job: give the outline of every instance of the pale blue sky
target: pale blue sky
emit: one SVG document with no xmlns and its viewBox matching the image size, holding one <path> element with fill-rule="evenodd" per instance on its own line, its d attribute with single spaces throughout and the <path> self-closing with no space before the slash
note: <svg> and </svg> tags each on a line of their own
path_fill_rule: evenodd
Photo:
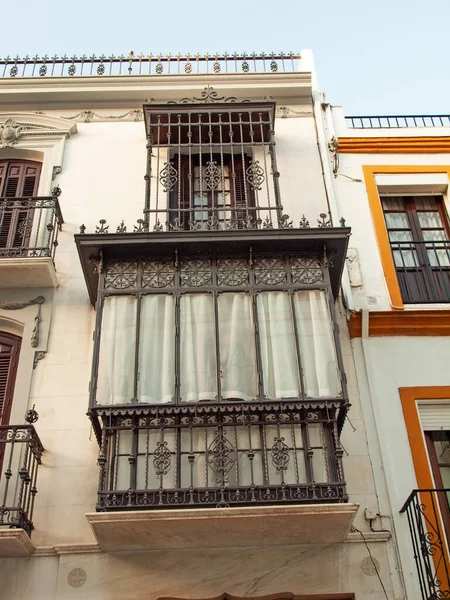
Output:
<svg viewBox="0 0 450 600">
<path fill-rule="evenodd" d="M 2 33 L 0 41 L 0 55 L 58 55 L 125 54 L 131 49 L 138 53 L 246 52 L 297 51 L 310 47 L 314 52 L 320 85 L 332 104 L 344 106 L 346 114 L 450 114 L 450 0 L 380 0 L 370 3 L 359 0 L 246 0 L 226 0 L 215 2 L 203 0 L 136 1 L 130 2 L 81 0 L 63 3 L 59 0 L 22 0 L 19 5 L 9 1 L 2 6 Z"/>
</svg>

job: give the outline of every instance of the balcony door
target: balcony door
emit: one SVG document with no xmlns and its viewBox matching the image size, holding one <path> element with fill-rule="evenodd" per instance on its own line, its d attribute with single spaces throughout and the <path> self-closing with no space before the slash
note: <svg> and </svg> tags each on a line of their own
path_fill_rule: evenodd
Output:
<svg viewBox="0 0 450 600">
<path fill-rule="evenodd" d="M 40 163 L 29 161 L 11 161 L 0 161 L 0 249 L 15 250 L 26 249 L 30 237 L 33 220 L 33 208 L 27 200 L 37 195 L 41 165 Z"/>
<path fill-rule="evenodd" d="M 436 489 L 445 489 L 449 492 L 438 492 L 438 500 L 442 518 L 447 538 L 447 543 L 450 543 L 450 431 L 444 430 L 436 431 L 424 431 L 428 455 Z"/>
<path fill-rule="evenodd" d="M 21 342 L 20 338 L 11 334 L 0 332 L 0 427 L 8 426 L 11 410 L 19 355 Z M 0 478 L 5 447 L 5 444 L 0 444 Z"/>
<path fill-rule="evenodd" d="M 405 304 L 416 303 L 450 302 L 450 233 L 443 203 L 443 198 L 439 196 L 392 196 L 381 198 L 392 253 L 403 300 Z"/>
</svg>

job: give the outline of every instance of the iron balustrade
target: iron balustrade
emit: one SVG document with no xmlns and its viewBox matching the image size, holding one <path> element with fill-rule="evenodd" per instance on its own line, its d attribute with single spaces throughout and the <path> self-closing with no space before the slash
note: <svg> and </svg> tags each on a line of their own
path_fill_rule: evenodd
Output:
<svg viewBox="0 0 450 600">
<path fill-rule="evenodd" d="M 422 490 L 414 489 L 399 512 L 406 513 L 408 521 L 413 551 L 422 599 L 426 600 L 450 597 L 450 572 L 448 556 L 449 530 L 449 499 L 450 489 L 428 489 Z"/>
<path fill-rule="evenodd" d="M 130 52 L 126 55 L 114 56 L 75 56 L 69 57 L 65 55 L 61 57 L 56 56 L 12 57 L 8 56 L 0 61 L 0 77 L 9 78 L 50 77 L 135 76 L 188 75 L 205 74 L 214 75 L 222 73 L 258 73 L 297 72 L 301 71 L 301 55 L 292 52 L 269 53 L 199 54 L 155 55 Z"/>
<path fill-rule="evenodd" d="M 41 458 L 44 448 L 35 429 L 32 425 L 0 425 L 0 527 L 5 526 L 11 528 L 23 528 L 30 536 L 33 529 L 33 512 L 37 487 L 38 468 L 41 463 Z"/>
<path fill-rule="evenodd" d="M 384 116 L 351 116 L 345 117 L 346 124 L 350 128 L 356 129 L 389 128 L 424 127 L 450 127 L 450 115 L 388 115 Z"/>
<path fill-rule="evenodd" d="M 411 240 L 409 241 L 391 241 L 390 243 L 402 295 L 404 303 L 421 303 L 450 302 L 450 240 L 419 241 Z"/>
<path fill-rule="evenodd" d="M 342 468 L 342 449 L 339 442 L 337 417 L 342 405 L 339 401 L 260 403 L 218 405 L 214 404 L 178 407 L 163 406 L 124 408 L 106 407 L 95 411 L 101 423 L 101 442 L 98 462 L 100 470 L 97 511 L 207 507 L 222 507 L 244 505 L 322 503 L 347 501 Z"/>
<path fill-rule="evenodd" d="M 38 197 L 0 198 L 0 258 L 45 257 L 50 257 L 54 260 L 55 252 L 58 245 L 58 232 L 62 229 L 63 219 L 57 196 Z"/>
</svg>

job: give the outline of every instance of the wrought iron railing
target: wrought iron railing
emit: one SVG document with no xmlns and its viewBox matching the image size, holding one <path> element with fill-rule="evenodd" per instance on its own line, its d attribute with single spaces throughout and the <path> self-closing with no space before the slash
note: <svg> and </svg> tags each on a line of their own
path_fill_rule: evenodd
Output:
<svg viewBox="0 0 450 600">
<path fill-rule="evenodd" d="M 116 407 L 96 409 L 93 414 L 101 423 L 101 447 L 98 461 L 100 472 L 97 510 L 101 511 L 276 504 L 289 504 L 343 502 L 347 500 L 342 469 L 342 450 L 340 446 L 337 419 L 342 403 L 337 401 L 283 403 L 206 405 L 171 407 L 166 406 L 125 408 Z"/>
<path fill-rule="evenodd" d="M 33 528 L 32 520 L 37 486 L 38 467 L 41 463 L 41 458 L 44 448 L 33 426 L 29 425 L 0 426 L 0 527 L 22 528 L 30 535 Z"/>
<path fill-rule="evenodd" d="M 450 127 L 450 115 L 388 115 L 384 116 L 351 116 L 345 117 L 346 124 L 349 128 L 360 129 L 383 128 L 431 127 Z"/>
<path fill-rule="evenodd" d="M 402 295 L 404 303 L 423 303 L 450 302 L 450 240 L 417 241 L 411 240 L 409 241 L 391 241 L 390 243 Z"/>
<path fill-rule="evenodd" d="M 431 489 L 421 490 L 415 489 L 410 495 L 401 509 L 400 513 L 406 513 L 409 526 L 414 556 L 422 599 L 426 600 L 450 597 L 450 572 L 448 556 L 449 528 L 449 499 L 450 489 Z"/>
<path fill-rule="evenodd" d="M 39 257 L 50 257 L 54 260 L 55 251 L 58 244 L 58 234 L 63 223 L 63 219 L 57 195 L 41 197 L 0 198 L 0 258 Z"/>
<path fill-rule="evenodd" d="M 111 56 L 57 56 L 12 57 L 8 56 L 0 61 L 0 77 L 14 78 L 31 77 L 49 77 L 116 76 L 125 75 L 132 76 L 191 74 L 250 73 L 259 73 L 296 72 L 301 71 L 301 57 L 298 53 L 288 52 L 272 53 L 196 54 L 158 55 L 129 52 L 127 55 Z"/>
</svg>

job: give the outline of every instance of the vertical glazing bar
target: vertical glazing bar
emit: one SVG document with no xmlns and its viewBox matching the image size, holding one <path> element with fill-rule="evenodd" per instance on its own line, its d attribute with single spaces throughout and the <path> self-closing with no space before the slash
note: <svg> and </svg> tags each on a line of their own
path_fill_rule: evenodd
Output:
<svg viewBox="0 0 450 600">
<path fill-rule="evenodd" d="M 181 336 L 180 327 L 180 309 L 181 297 L 178 292 L 175 297 L 175 403 L 178 404 L 181 402 L 181 379 L 182 375 L 181 370 L 181 355 L 180 340 Z M 176 265 L 178 265 L 178 256 L 176 256 Z"/>
<path fill-rule="evenodd" d="M 219 327 L 219 312 L 218 303 L 219 293 L 214 289 L 213 294 L 214 309 L 215 331 L 215 340 L 216 362 L 216 369 L 217 391 L 217 402 L 221 403 L 222 399 L 221 387 L 222 381 L 222 373 L 220 365 L 220 350 Z M 212 263 L 213 263 L 213 269 L 217 275 L 217 260 L 214 256 Z"/>
<path fill-rule="evenodd" d="M 295 309 L 294 297 L 294 293 L 291 289 L 289 292 L 291 308 L 291 312 L 293 321 L 296 353 L 298 365 L 299 373 L 301 396 L 304 399 L 306 395 L 305 390 L 304 375 L 302 365 L 302 358 L 300 349 L 299 326 Z M 290 280 L 290 270 L 288 270 L 289 276 Z"/>
<path fill-rule="evenodd" d="M 242 162 L 242 175 L 244 192 L 245 204 L 245 217 L 248 217 L 249 214 L 248 211 L 249 206 L 248 199 L 246 180 L 246 165 L 245 158 L 244 141 L 243 128 L 242 113 L 238 113 L 239 124 L 240 136 L 241 156 Z"/>
<path fill-rule="evenodd" d="M 297 451 L 298 450 L 296 442 L 296 433 L 294 424 L 292 422 L 291 427 L 291 437 L 294 456 L 294 465 L 295 469 L 296 483 L 299 484 L 300 482 L 299 473 L 299 469 Z"/>
<path fill-rule="evenodd" d="M 193 179 L 192 160 L 192 131 L 191 114 L 192 113 L 188 112 L 188 156 L 189 154 L 188 163 L 188 168 L 189 200 L 189 220 L 189 227 L 193 226 L 195 222 L 194 206 L 193 191 L 194 183 Z"/>
<path fill-rule="evenodd" d="M 139 367 L 140 349 L 140 330 L 141 312 L 142 296 L 139 294 L 136 301 L 136 309 L 137 313 L 136 317 L 135 348 L 135 358 L 134 381 L 134 396 L 132 402 L 138 402 Z M 142 267 L 138 264 L 138 270 Z"/>
<path fill-rule="evenodd" d="M 220 161 L 221 167 L 221 176 L 222 198 L 222 202 L 224 209 L 224 227 L 226 227 L 226 222 L 232 215 L 228 215 L 225 208 L 226 206 L 225 181 L 224 172 L 223 142 L 222 119 L 222 115 L 220 112 L 218 116 L 219 138 Z M 219 199 L 218 202 L 219 205 Z"/>
<path fill-rule="evenodd" d="M 178 132 L 178 163 L 177 167 L 178 175 L 178 222 L 180 227 L 185 228 L 185 199 L 182 195 L 182 190 L 181 183 L 182 175 L 181 168 L 182 170 L 181 151 L 181 114 L 177 114 L 178 120 L 177 124 Z M 181 213 L 181 208 L 183 205 L 183 213 Z M 183 194 L 185 191 L 183 188 Z"/>
<path fill-rule="evenodd" d="M 216 197 L 215 177 L 215 169 L 213 169 L 215 161 L 213 161 L 213 142 L 212 119 L 212 114 L 210 110 L 208 113 L 208 133 L 209 157 L 210 163 L 211 173 L 214 173 L 214 177 L 211 177 L 209 186 L 211 195 L 211 213 L 214 217 L 218 218 L 218 211 L 216 208 L 216 202 L 215 195 Z"/>
</svg>

